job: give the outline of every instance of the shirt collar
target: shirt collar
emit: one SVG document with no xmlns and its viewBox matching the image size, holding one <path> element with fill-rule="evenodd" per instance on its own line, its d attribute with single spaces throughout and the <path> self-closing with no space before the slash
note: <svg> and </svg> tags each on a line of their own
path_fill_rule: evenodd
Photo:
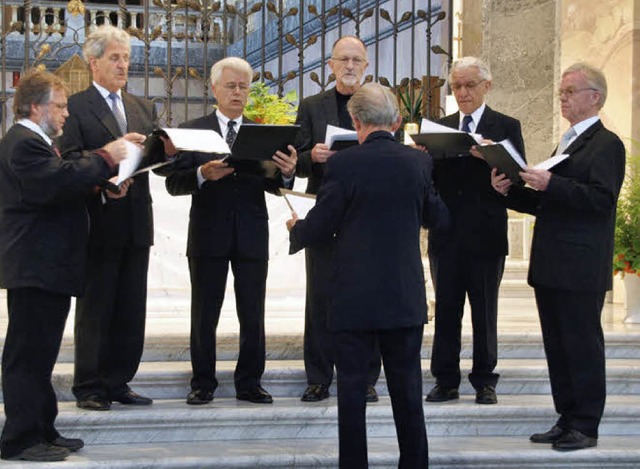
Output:
<svg viewBox="0 0 640 469">
<path fill-rule="evenodd" d="M 600 117 L 597 115 L 586 119 L 574 125 L 573 128 L 576 134 L 576 137 L 579 136 L 590 127 L 594 124 L 600 120 Z"/>
<path fill-rule="evenodd" d="M 218 109 L 216 109 L 216 115 L 218 119 L 219 122 L 226 128 L 228 125 L 228 123 L 231 119 L 226 116 Z M 233 119 L 236 123 L 236 129 L 241 125 L 242 125 L 243 116 L 242 115 L 237 118 Z"/>
<path fill-rule="evenodd" d="M 105 100 L 109 99 L 109 94 L 110 96 L 111 92 L 97 83 L 97 82 L 93 81 L 93 86 L 98 90 L 101 95 Z M 119 88 L 115 93 L 121 100 L 122 98 L 122 92 Z"/>
<path fill-rule="evenodd" d="M 41 136 L 45 141 L 48 145 L 52 145 L 53 141 L 43 130 L 40 125 L 29 119 L 24 118 L 17 121 L 17 123 L 26 127 Z"/>
<path fill-rule="evenodd" d="M 486 107 L 486 103 L 484 103 L 469 115 L 473 118 L 473 123 L 474 127 L 473 132 L 476 132 L 479 122 Z M 459 114 L 459 124 L 458 128 L 461 128 L 462 124 L 462 121 L 465 115 L 461 111 Z"/>
</svg>

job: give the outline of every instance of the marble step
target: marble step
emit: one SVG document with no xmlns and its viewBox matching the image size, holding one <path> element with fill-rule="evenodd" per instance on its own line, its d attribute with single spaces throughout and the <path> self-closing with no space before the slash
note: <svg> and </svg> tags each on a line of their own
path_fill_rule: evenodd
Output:
<svg viewBox="0 0 640 469">
<path fill-rule="evenodd" d="M 515 331 L 499 332 L 499 359 L 532 358 L 544 358 L 544 353 L 539 325 L 532 326 L 525 323 Z M 143 361 L 190 361 L 188 332 L 168 333 L 149 333 L 145 339 Z M 267 334 L 266 342 L 267 360 L 301 360 L 303 356 L 303 334 L 301 329 L 300 332 L 283 333 L 275 332 Z M 640 327 L 624 330 L 622 324 L 619 332 L 605 332 L 606 353 L 608 358 L 640 358 Z M 217 353 L 220 360 L 236 360 L 238 353 L 238 333 L 218 333 L 217 340 Z M 73 362 L 74 354 L 73 335 L 65 335 L 57 362 Z M 465 326 L 462 336 L 461 358 L 466 359 L 471 358 L 473 350 L 472 334 Z M 426 359 L 430 357 L 433 338 L 433 324 L 426 325 L 421 356 Z M 4 338 L 0 337 L 0 345 L 4 343 Z"/>
<path fill-rule="evenodd" d="M 337 438 L 319 438 L 315 439 L 275 439 L 255 441 L 248 445 L 244 442 L 228 441 L 184 442 L 167 444 L 133 444 L 91 445 L 72 455 L 65 461 L 47 464 L 39 463 L 36 467 L 44 469 L 149 469 L 153 468 L 166 469 L 315 468 L 334 468 L 338 467 Z M 553 451 L 548 445 L 534 445 L 522 436 L 489 437 L 483 436 L 439 437 L 429 436 L 429 469 L 538 469 L 542 467 L 557 469 L 567 468 L 636 469 L 640 466 L 640 453 L 636 436 L 604 436 L 600 438 L 597 447 L 569 453 Z M 370 437 L 368 441 L 369 468 L 397 469 L 398 450 L 396 438 Z M 11 467 L 18 469 L 31 469 L 35 464 L 13 462 Z"/>
<path fill-rule="evenodd" d="M 63 435 L 83 438 L 87 445 L 132 443 L 137 444 L 172 442 L 239 440 L 250 446 L 253 442 L 266 439 L 294 439 L 335 438 L 337 434 L 337 418 L 336 397 L 317 403 L 304 403 L 296 398 L 279 398 L 269 405 L 250 403 L 227 398 L 216 398 L 212 403 L 201 406 L 189 406 L 182 400 L 158 400 L 150 407 L 138 407 L 115 404 L 110 412 L 81 411 L 71 402 L 60 403 L 56 426 Z M 429 436 L 520 436 L 525 438 L 532 433 L 548 429 L 557 419 L 550 396 L 523 395 L 519 396 L 501 396 L 499 404 L 489 406 L 476 404 L 470 395 L 458 401 L 442 403 L 423 403 Z M 609 396 L 600 429 L 601 435 L 634 435 L 640 438 L 640 396 Z M 370 437 L 395 437 L 395 429 L 389 397 L 382 397 L 379 402 L 367 405 L 368 432 Z"/>
<path fill-rule="evenodd" d="M 130 386 L 138 392 L 156 399 L 184 399 L 189 391 L 189 381 L 191 377 L 190 362 L 143 362 Z M 549 394 L 550 390 L 546 361 L 542 359 L 507 359 L 499 361 L 497 370 L 501 375 L 497 388 L 498 396 L 521 394 Z M 267 362 L 262 384 L 274 397 L 299 397 L 307 384 L 302 361 L 275 360 Z M 610 394 L 633 394 L 640 395 L 640 359 L 608 359 L 607 364 L 607 389 Z M 73 378 L 73 365 L 68 363 L 60 363 L 55 366 L 53 380 L 60 401 L 74 400 L 71 390 Z M 234 361 L 219 361 L 217 367 L 217 377 L 219 381 L 216 397 L 235 397 L 235 390 L 233 382 Z M 424 360 L 422 365 L 424 377 L 424 391 L 427 392 L 435 382 L 429 371 L 429 360 Z M 464 377 L 460 389 L 461 393 L 472 397 L 475 392 Z M 380 395 L 387 395 L 386 382 L 383 374 L 375 387 Z M 471 368 L 471 362 L 463 359 L 461 366 L 463 377 L 467 376 Z M 335 395 L 335 385 L 330 391 Z"/>
</svg>

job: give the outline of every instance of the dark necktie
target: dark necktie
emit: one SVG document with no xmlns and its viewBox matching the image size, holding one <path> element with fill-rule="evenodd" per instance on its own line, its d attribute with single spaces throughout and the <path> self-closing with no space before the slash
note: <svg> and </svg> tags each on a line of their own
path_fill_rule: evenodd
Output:
<svg viewBox="0 0 640 469">
<path fill-rule="evenodd" d="M 55 144 L 55 143 L 52 142 L 51 147 L 52 145 L 52 150 L 53 150 L 57 157 L 61 158 L 61 154 L 59 150 Z"/>
<path fill-rule="evenodd" d="M 232 147 L 234 142 L 237 135 L 237 133 L 235 129 L 236 122 L 232 120 L 230 120 L 227 125 L 226 143 L 228 144 L 229 148 L 231 148 Z"/>
<path fill-rule="evenodd" d="M 119 98 L 117 94 L 112 92 L 108 96 L 111 101 L 111 108 L 120 130 L 123 136 L 127 133 L 127 124 L 125 116 L 117 105 L 117 102 Z"/>
<path fill-rule="evenodd" d="M 466 115 L 463 117 L 461 130 L 464 132 L 471 132 L 470 125 L 473 121 L 472 117 L 470 115 Z"/>
</svg>

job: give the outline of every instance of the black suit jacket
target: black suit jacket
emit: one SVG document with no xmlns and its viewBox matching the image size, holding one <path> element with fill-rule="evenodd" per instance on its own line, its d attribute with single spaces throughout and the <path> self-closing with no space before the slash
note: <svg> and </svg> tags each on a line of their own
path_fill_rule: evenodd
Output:
<svg viewBox="0 0 640 469">
<path fill-rule="evenodd" d="M 363 144 L 343 150 L 330 158 L 326 164 L 324 180 L 315 206 L 304 219 L 297 222 L 290 234 L 291 252 L 335 240 L 334 272 L 328 320 L 328 328 L 335 331 L 388 329 L 415 326 L 427 321 L 427 309 L 423 268 L 420 251 L 420 226 L 436 227 L 440 223 L 446 223 L 446 208 L 433 189 L 431 176 L 433 159 L 428 155 L 397 143 L 389 132 L 379 131 L 371 134 Z"/>
<path fill-rule="evenodd" d="M 470 155 L 440 159 L 434 154 L 434 182 L 439 193 L 450 211 L 451 219 L 450 231 L 429 232 L 429 252 L 436 255 L 446 243 L 455 242 L 469 254 L 481 257 L 489 257 L 502 256 L 508 254 L 507 225 L 507 213 L 502 196 L 492 189 L 490 178 L 491 171 L 487 163 Z M 484 138 L 498 142 L 508 137 L 524 158 L 525 150 L 519 121 L 493 110 L 487 106 L 477 126 L 476 133 L 482 134 Z M 459 125 L 459 112 L 442 118 L 439 123 L 457 129 Z"/>
<path fill-rule="evenodd" d="M 83 291 L 88 221 L 84 197 L 89 194 L 102 178 L 108 178 L 111 173 L 110 165 L 97 154 L 84 153 L 82 158 L 72 161 L 66 161 L 58 157 L 41 136 L 20 124 L 15 124 L 0 143 L 0 286 L 4 288 L 17 288 L 32 287 L 72 296 L 79 296 Z"/>
<path fill-rule="evenodd" d="M 306 193 L 317 194 L 322 180 L 325 164 L 311 162 L 311 151 L 315 144 L 324 142 L 326 134 L 326 125 L 340 126 L 335 88 L 328 90 L 304 99 L 299 104 L 296 124 L 301 126 L 296 145 L 298 152 L 298 160 L 296 168 L 296 176 L 308 178 Z"/>
<path fill-rule="evenodd" d="M 117 200 L 108 199 L 104 202 L 101 194 L 96 194 L 88 200 L 87 204 L 91 219 L 90 246 L 94 249 L 120 247 L 128 243 L 138 246 L 145 247 L 153 245 L 153 222 L 152 201 L 149 188 L 148 172 L 136 176 L 125 197 Z M 68 104 L 69 113 L 59 145 L 64 158 L 75 158 L 78 151 L 97 149 L 122 136 L 116 120 L 108 104 L 93 85 L 85 90 L 70 97 Z M 122 96 L 129 132 L 137 132 L 144 135 L 149 135 L 156 125 L 157 115 L 154 105 L 150 101 L 122 92 Z"/>
<path fill-rule="evenodd" d="M 539 191 L 523 187 L 512 187 L 506 200 L 510 207 L 536 216 L 528 280 L 530 285 L 572 291 L 592 292 L 605 291 L 612 288 L 612 266 L 616 204 L 625 173 L 625 150 L 621 140 L 598 121 L 581 134 L 564 152 L 571 154 L 568 159 L 551 169 L 552 175 L 547 190 Z"/>
<path fill-rule="evenodd" d="M 185 152 L 177 156 L 176 162 L 160 172 L 167 174 L 166 187 L 170 195 L 192 195 L 187 250 L 187 257 L 202 256 L 227 258 L 235 251 L 241 257 L 255 259 L 268 259 L 268 215 L 264 193 L 266 191 L 277 194 L 279 188 L 283 186 L 281 174 L 272 163 L 262 163 L 257 161 L 243 160 L 233 163 L 236 170 L 233 174 L 217 181 L 206 180 L 198 189 L 197 168 L 213 158 L 209 153 Z M 184 123 L 179 127 L 199 129 L 212 129 L 221 134 L 218 120 L 215 113 Z M 243 117 L 243 123 L 252 123 L 249 119 Z"/>
</svg>

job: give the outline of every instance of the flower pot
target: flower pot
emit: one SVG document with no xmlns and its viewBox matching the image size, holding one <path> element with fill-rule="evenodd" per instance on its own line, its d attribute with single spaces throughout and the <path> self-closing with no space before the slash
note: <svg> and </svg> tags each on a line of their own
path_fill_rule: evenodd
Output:
<svg viewBox="0 0 640 469">
<path fill-rule="evenodd" d="M 640 277 L 634 274 L 628 274 L 624 276 L 624 281 L 626 293 L 626 315 L 623 322 L 629 324 L 640 323 Z"/>
</svg>

